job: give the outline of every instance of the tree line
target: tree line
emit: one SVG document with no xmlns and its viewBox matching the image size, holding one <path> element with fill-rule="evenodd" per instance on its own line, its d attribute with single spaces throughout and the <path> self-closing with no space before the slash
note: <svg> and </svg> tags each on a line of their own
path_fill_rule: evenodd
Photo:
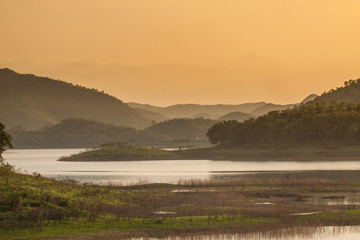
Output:
<svg viewBox="0 0 360 240">
<path fill-rule="evenodd" d="M 5 127 L 1 122 L 0 125 L 0 158 L 1 160 L 1 155 L 4 150 L 9 147 L 10 148 L 12 147 L 11 138 L 11 136 L 5 131 Z"/>
<path fill-rule="evenodd" d="M 273 111 L 256 119 L 252 118 L 242 123 L 235 121 L 224 121 L 216 124 L 208 130 L 207 135 L 211 143 L 226 147 L 288 147 L 300 145 L 322 146 L 355 145 L 360 143 L 360 103 L 333 102 L 329 104 L 322 102 L 309 105 L 301 105 L 292 109 L 280 111 Z"/>
</svg>

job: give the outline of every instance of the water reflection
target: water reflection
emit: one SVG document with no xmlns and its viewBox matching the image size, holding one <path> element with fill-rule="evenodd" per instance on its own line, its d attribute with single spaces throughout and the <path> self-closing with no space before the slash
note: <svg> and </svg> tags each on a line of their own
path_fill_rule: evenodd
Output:
<svg viewBox="0 0 360 240">
<path fill-rule="evenodd" d="M 245 240 L 243 239 L 250 240 L 307 240 L 311 239 L 316 240 L 353 240 L 360 239 L 360 226 L 327 226 L 325 227 L 289 228 L 270 232 L 259 232 L 248 234 L 223 234 L 209 235 L 187 236 L 176 236 L 160 238 L 166 240 L 239 240 Z M 134 240 L 148 240 L 157 239 L 159 238 L 134 238 Z"/>
<path fill-rule="evenodd" d="M 306 202 L 310 204 L 319 205 L 360 205 L 360 192 L 357 192 L 349 193 L 348 192 L 341 195 L 316 195 L 306 199 Z"/>
</svg>

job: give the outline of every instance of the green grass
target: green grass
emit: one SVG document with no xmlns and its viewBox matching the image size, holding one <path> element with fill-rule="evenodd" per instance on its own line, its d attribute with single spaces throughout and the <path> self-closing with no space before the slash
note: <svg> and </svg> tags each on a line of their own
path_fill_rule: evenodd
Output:
<svg viewBox="0 0 360 240">
<path fill-rule="evenodd" d="M 83 152 L 79 154 L 68 157 L 61 158 L 60 161 L 99 161 L 99 159 L 103 159 L 105 161 L 110 161 L 133 160 L 152 160 L 175 159 L 179 159 L 182 157 L 175 152 L 165 151 L 155 148 L 139 146 L 126 143 L 112 143 L 114 144 L 103 145 L 102 148 Z"/>
</svg>

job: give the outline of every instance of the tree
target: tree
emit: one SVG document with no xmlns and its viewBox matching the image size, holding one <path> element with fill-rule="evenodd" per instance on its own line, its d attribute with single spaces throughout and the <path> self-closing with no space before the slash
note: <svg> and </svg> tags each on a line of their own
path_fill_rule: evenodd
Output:
<svg viewBox="0 0 360 240">
<path fill-rule="evenodd" d="M 235 120 L 229 120 L 227 121 L 223 121 L 214 125 L 210 128 L 206 134 L 209 140 L 212 144 L 219 144 L 217 143 L 223 144 L 234 139 L 234 129 L 241 124 Z"/>
<path fill-rule="evenodd" d="M 1 122 L 0 125 L 0 159 L 2 153 L 7 147 L 12 148 L 11 139 L 11 137 L 5 130 L 4 131 L 5 127 Z"/>
</svg>

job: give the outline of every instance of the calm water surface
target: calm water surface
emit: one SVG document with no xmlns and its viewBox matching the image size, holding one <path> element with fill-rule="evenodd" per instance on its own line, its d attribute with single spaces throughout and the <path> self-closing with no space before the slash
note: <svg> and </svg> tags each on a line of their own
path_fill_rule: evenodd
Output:
<svg viewBox="0 0 360 240">
<path fill-rule="evenodd" d="M 297 171 L 320 170 L 360 170 L 360 161 L 303 162 L 285 161 L 271 161 L 267 162 L 257 161 L 221 161 L 199 160 L 173 160 L 151 161 L 129 161 L 107 162 L 64 162 L 56 161 L 59 157 L 77 153 L 84 149 L 12 149 L 3 153 L 3 158 L 12 165 L 24 172 L 32 173 L 36 172 L 48 177 L 59 179 L 69 178 L 82 182 L 129 184 L 143 182 L 156 182 L 175 183 L 182 180 L 197 179 L 208 179 L 222 177 L 222 178 L 231 177 L 247 174 L 253 174 L 261 172 L 272 172 L 283 171 L 288 172 Z"/>
<path fill-rule="evenodd" d="M 360 226 L 328 226 L 326 227 L 319 227 L 297 228 L 293 228 L 285 229 L 277 231 L 265 233 L 239 234 L 229 234 L 201 236 L 177 237 L 164 238 L 164 240 L 356 240 L 360 239 Z M 141 238 L 137 238 L 137 240 L 142 240 Z"/>
</svg>

